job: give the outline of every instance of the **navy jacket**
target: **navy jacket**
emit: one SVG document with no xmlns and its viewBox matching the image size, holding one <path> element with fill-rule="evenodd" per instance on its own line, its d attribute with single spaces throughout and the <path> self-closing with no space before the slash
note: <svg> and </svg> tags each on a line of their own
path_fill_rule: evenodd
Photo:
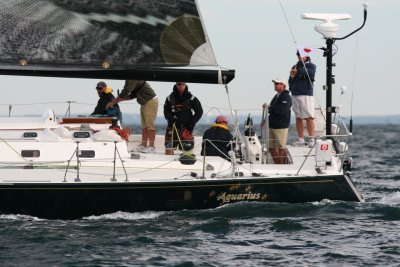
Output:
<svg viewBox="0 0 400 267">
<path fill-rule="evenodd" d="M 218 126 L 217 123 L 210 128 L 205 131 L 203 137 L 203 142 L 206 142 L 206 148 L 204 152 L 204 145 L 202 146 L 201 155 L 212 156 L 219 156 L 225 159 L 229 159 L 228 153 L 231 149 L 230 141 L 233 140 L 233 137 L 229 130 L 223 128 Z M 211 142 L 219 149 L 217 149 L 209 142 Z"/>
<path fill-rule="evenodd" d="M 164 116 L 168 122 L 168 125 L 171 126 L 175 122 L 178 129 L 188 128 L 191 132 L 198 121 L 199 121 L 203 114 L 202 106 L 199 100 L 189 92 L 187 85 L 184 94 L 180 96 L 175 85 L 173 91 L 167 98 L 164 104 Z"/>
<path fill-rule="evenodd" d="M 314 81 L 316 70 L 316 65 L 311 62 L 312 61 L 305 62 L 305 65 L 306 69 L 305 69 L 302 61 L 300 61 L 292 68 L 296 67 L 297 68 L 297 72 L 295 76 L 293 78 L 289 77 L 289 89 L 291 92 L 293 96 L 302 95 L 314 96 L 313 95 L 313 86 L 312 84 Z M 307 72 L 310 78 L 310 79 L 308 78 L 307 74 Z M 310 83 L 311 78 L 312 83 Z"/>
<path fill-rule="evenodd" d="M 269 127 L 272 129 L 281 129 L 288 128 L 290 124 L 291 111 L 292 101 L 289 91 L 286 90 L 280 94 L 275 95 L 270 104 L 269 111 Z"/>
</svg>

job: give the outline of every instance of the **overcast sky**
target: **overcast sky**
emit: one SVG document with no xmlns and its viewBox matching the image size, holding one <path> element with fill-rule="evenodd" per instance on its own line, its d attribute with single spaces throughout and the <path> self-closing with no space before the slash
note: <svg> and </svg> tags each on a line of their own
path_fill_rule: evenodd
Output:
<svg viewBox="0 0 400 267">
<path fill-rule="evenodd" d="M 296 47 L 278 0 L 197 0 L 206 28 L 219 64 L 224 67 L 236 69 L 236 77 L 229 85 L 233 108 L 243 113 L 252 113 L 260 116 L 262 102 L 269 102 L 274 94 L 271 79 L 278 77 L 288 78 L 290 68 L 296 61 L 295 51 Z M 400 72 L 399 48 L 400 36 L 400 0 L 370 0 L 368 19 L 365 27 L 357 34 L 345 40 L 335 42 L 340 49 L 334 59 L 336 80 L 333 103 L 342 107 L 341 113 L 347 117 L 350 113 L 351 94 L 354 92 L 353 115 L 379 115 L 400 114 L 400 89 L 398 83 Z M 84 114 L 91 113 L 98 99 L 94 88 L 97 80 L 83 79 L 40 78 L 5 76 L 0 76 L 3 87 L 3 93 L 0 102 L 0 116 L 8 115 L 8 104 L 13 104 L 13 114 L 24 113 L 39 114 L 52 106 L 57 114 L 64 114 L 67 108 L 67 104 L 42 104 L 28 106 L 18 105 L 24 103 L 40 103 L 74 101 L 79 102 L 72 105 L 72 111 Z M 314 25 L 319 22 L 300 19 L 301 13 L 350 13 L 353 19 L 337 22 L 340 26 L 338 37 L 343 36 L 361 25 L 363 12 L 362 0 L 281 0 L 297 43 L 301 45 L 323 46 L 325 42 L 319 33 L 314 31 Z M 211 85 L 189 84 L 189 89 L 201 100 L 206 111 L 213 107 L 219 107 L 225 115 L 229 106 L 224 87 L 220 85 Z M 325 106 L 325 95 L 322 87 L 325 83 L 325 57 L 312 57 L 313 62 L 317 65 L 315 88 L 318 104 Z M 150 82 L 160 98 L 161 106 L 173 87 L 171 83 L 160 83 Z M 140 112 L 135 100 L 130 103 L 122 106 L 124 112 Z M 123 87 L 124 81 L 105 80 L 115 91 Z M 348 87 L 346 92 L 341 98 L 339 89 L 343 86 Z M 218 111 L 214 110 L 213 114 L 217 115 Z M 158 115 L 162 115 L 161 107 Z"/>
</svg>

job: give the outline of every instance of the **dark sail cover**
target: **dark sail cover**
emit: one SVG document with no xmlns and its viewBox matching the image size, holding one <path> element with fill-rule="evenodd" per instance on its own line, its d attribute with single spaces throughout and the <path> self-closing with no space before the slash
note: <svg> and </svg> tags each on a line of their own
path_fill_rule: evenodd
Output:
<svg viewBox="0 0 400 267">
<path fill-rule="evenodd" d="M 194 82 L 202 82 L 203 74 L 212 75 L 204 70 L 190 70 L 179 68 L 168 68 L 179 66 L 216 66 L 217 63 L 197 9 L 195 0 L 52 0 L 2 0 L 0 6 L 0 74 L 74 77 L 161 80 L 176 80 L 182 76 L 188 82 L 193 74 Z M 224 71 L 224 75 L 232 75 L 232 71 Z"/>
</svg>

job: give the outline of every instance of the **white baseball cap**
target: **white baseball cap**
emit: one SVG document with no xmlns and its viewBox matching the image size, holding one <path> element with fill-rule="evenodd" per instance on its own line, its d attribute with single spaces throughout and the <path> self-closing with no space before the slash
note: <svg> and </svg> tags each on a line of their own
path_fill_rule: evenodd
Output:
<svg viewBox="0 0 400 267">
<path fill-rule="evenodd" d="M 285 88 L 289 87 L 288 86 L 287 80 L 282 78 L 277 78 L 271 81 L 275 83 L 280 83 L 285 85 Z"/>
</svg>

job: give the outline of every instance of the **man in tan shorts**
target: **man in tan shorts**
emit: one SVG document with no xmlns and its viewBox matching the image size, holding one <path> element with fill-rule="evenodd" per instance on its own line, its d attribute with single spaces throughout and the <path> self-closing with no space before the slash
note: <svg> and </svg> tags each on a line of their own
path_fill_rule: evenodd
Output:
<svg viewBox="0 0 400 267">
<path fill-rule="evenodd" d="M 288 134 L 288 130 L 290 123 L 292 100 L 290 94 L 288 90 L 286 90 L 287 86 L 287 81 L 281 77 L 271 81 L 274 83 L 274 88 L 277 93 L 273 98 L 268 106 L 269 114 L 268 121 L 269 119 L 269 150 L 271 154 L 275 164 L 286 164 L 286 145 Z M 265 122 L 264 121 L 260 124 L 263 126 Z"/>
<path fill-rule="evenodd" d="M 140 109 L 141 113 L 142 143 L 135 150 L 145 153 L 150 153 L 155 151 L 154 143 L 155 139 L 155 120 L 157 116 L 158 108 L 158 97 L 154 91 L 146 81 L 134 80 L 126 80 L 124 87 L 120 94 L 112 101 L 107 104 L 107 108 L 108 108 L 122 101 L 134 99 L 136 98 L 138 103 L 141 105 Z"/>
</svg>

